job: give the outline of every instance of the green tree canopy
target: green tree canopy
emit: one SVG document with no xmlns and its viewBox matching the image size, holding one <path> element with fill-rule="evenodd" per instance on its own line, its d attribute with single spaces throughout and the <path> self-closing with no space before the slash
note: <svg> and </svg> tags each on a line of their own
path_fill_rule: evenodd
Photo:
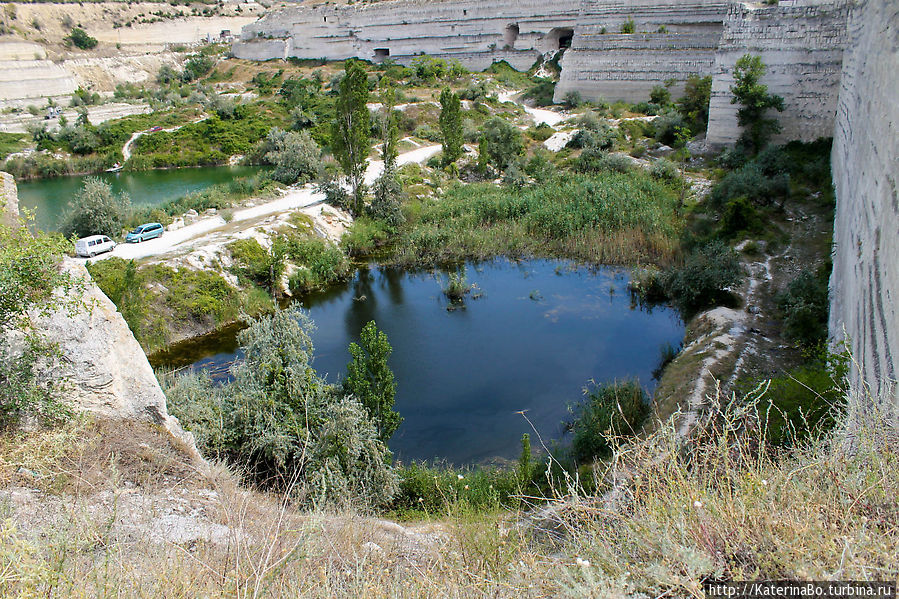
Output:
<svg viewBox="0 0 899 599">
<path fill-rule="evenodd" d="M 744 54 L 736 63 L 734 69 L 734 85 L 730 88 L 733 95 L 731 104 L 740 104 L 737 114 L 739 124 L 744 130 L 739 142 L 755 153 L 760 151 L 771 136 L 779 132 L 782 128 L 776 119 L 765 117 L 769 109 L 784 111 L 784 101 L 782 97 L 768 93 L 768 87 L 760 82 L 767 69 L 759 56 Z"/>
<path fill-rule="evenodd" d="M 111 237 L 120 234 L 124 227 L 127 214 L 130 208 L 130 200 L 127 194 L 115 195 L 108 183 L 96 177 L 88 177 L 84 182 L 82 188 L 68 204 L 66 216 L 64 220 L 63 231 L 67 236 L 75 235 L 80 237 L 97 234 L 103 234 Z"/>
<path fill-rule="evenodd" d="M 357 216 L 363 213 L 364 176 L 371 145 L 370 136 L 371 122 L 367 104 L 369 100 L 368 81 L 365 69 L 360 61 L 352 59 L 346 61 L 345 75 L 339 85 L 339 95 L 336 102 L 336 113 L 332 134 L 332 148 L 339 163 L 351 186 L 353 197 L 353 213 Z"/>
<path fill-rule="evenodd" d="M 462 155 L 463 133 L 461 107 L 461 103 L 458 95 L 454 93 L 448 88 L 444 88 L 440 96 L 441 111 L 439 118 L 439 123 L 442 135 L 442 147 L 444 162 L 449 163 L 455 162 Z"/>
<path fill-rule="evenodd" d="M 379 438 L 386 443 L 402 422 L 402 418 L 393 408 L 396 390 L 396 383 L 388 362 L 392 349 L 385 333 L 378 330 L 374 321 L 369 321 L 362 330 L 359 344 L 351 343 L 349 349 L 353 360 L 347 365 L 347 377 L 344 383 L 344 392 L 357 398 L 368 411 L 375 424 Z"/>
</svg>

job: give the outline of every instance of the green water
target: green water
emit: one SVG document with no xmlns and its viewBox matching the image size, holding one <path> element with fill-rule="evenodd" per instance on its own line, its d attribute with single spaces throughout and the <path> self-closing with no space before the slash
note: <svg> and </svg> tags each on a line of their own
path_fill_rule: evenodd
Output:
<svg viewBox="0 0 899 599">
<path fill-rule="evenodd" d="M 227 182 L 237 177 L 252 175 L 259 171 L 259 167 L 211 167 L 172 169 L 132 172 L 106 173 L 96 175 L 109 183 L 115 193 L 126 192 L 134 206 L 151 206 L 166 203 L 215 184 Z M 36 226 L 45 231 L 58 230 L 68 203 L 81 187 L 86 176 L 70 176 L 18 182 L 19 206 L 34 212 Z"/>
</svg>

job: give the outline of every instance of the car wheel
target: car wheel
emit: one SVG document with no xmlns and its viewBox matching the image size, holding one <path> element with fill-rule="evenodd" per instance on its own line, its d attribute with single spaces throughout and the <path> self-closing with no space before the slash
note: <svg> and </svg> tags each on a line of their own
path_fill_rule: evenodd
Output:
<svg viewBox="0 0 899 599">
<path fill-rule="evenodd" d="M 89 258 L 93 258 L 97 255 L 93 252 L 90 252 L 88 256 Z"/>
</svg>

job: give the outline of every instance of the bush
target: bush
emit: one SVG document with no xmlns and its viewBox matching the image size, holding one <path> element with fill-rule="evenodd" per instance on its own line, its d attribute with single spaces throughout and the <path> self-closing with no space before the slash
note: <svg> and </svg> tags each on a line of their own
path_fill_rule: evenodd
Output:
<svg viewBox="0 0 899 599">
<path fill-rule="evenodd" d="M 77 27 L 72 29 L 70 35 L 64 38 L 67 44 L 76 46 L 78 48 L 84 50 L 92 49 L 98 45 L 98 40 L 88 35 L 83 29 Z"/>
<path fill-rule="evenodd" d="M 130 206 L 130 199 L 126 194 L 114 195 L 109 184 L 96 177 L 90 177 L 85 180 L 81 189 L 69 203 L 62 228 L 65 235 L 82 237 L 97 234 L 102 234 L 112 237 L 120 235 L 124 227 Z"/>
<path fill-rule="evenodd" d="M 607 171 L 625 173 L 629 171 L 633 168 L 633 162 L 626 155 L 620 154 L 612 154 L 608 152 L 591 148 L 584 150 L 575 162 L 574 168 L 579 172 L 585 173 Z"/>
<path fill-rule="evenodd" d="M 582 404 L 572 409 L 576 417 L 569 427 L 573 433 L 572 452 L 575 459 L 581 462 L 587 462 L 610 453 L 613 445 L 612 437 L 627 436 L 638 433 L 649 412 L 649 399 L 637 381 L 625 381 L 602 385 L 593 384 L 584 391 L 586 398 Z"/>
<path fill-rule="evenodd" d="M 676 112 L 668 112 L 656 118 L 653 122 L 653 137 L 659 142 L 669 146 L 674 146 L 677 141 L 677 136 L 680 131 L 688 129 L 687 123 L 682 115 Z"/>
<path fill-rule="evenodd" d="M 211 71 L 215 64 L 215 60 L 211 57 L 203 55 L 194 55 L 185 62 L 180 77 L 183 82 L 191 82 L 205 75 Z"/>
<path fill-rule="evenodd" d="M 275 180 L 286 184 L 305 183 L 316 177 L 322 169 L 321 150 L 308 131 L 297 132 L 293 131 L 286 133 L 275 127 L 269 134 L 268 139 L 273 146 L 272 150 L 265 154 L 265 160 L 275 168 L 270 176 Z"/>
<path fill-rule="evenodd" d="M 764 224 L 760 215 L 753 204 L 747 198 L 736 198 L 727 202 L 721 217 L 721 231 L 725 238 L 731 238 L 740 235 L 760 233 L 764 230 Z"/>
<path fill-rule="evenodd" d="M 78 310 L 81 294 L 78 290 L 78 282 L 57 267 L 64 253 L 70 246 L 66 240 L 57 235 L 49 235 L 39 232 L 32 236 L 24 223 L 5 224 L 0 213 L 0 427 L 14 424 L 23 417 L 34 417 L 42 421 L 53 421 L 68 415 L 59 393 L 65 389 L 47 381 L 44 372 L 53 367 L 55 348 L 35 333 L 26 333 L 20 341 L 11 331 L 29 331 L 31 316 L 47 313 L 59 308 Z M 61 288 L 64 293 L 54 293 Z"/>
<path fill-rule="evenodd" d="M 494 117 L 483 126 L 484 138 L 487 143 L 486 153 L 490 164 L 501 170 L 505 170 L 515 158 L 523 152 L 524 148 L 521 132 L 518 128 L 502 118 Z"/>
<path fill-rule="evenodd" d="M 738 284 L 744 279 L 745 274 L 737 255 L 730 247 L 719 241 L 715 241 L 692 252 L 681 266 L 668 269 L 663 276 L 663 286 L 668 297 L 685 312 L 691 314 L 722 301 L 727 288 Z"/>
<path fill-rule="evenodd" d="M 696 75 L 690 75 L 687 80 L 685 86 L 685 95 L 678 100 L 678 110 L 690 126 L 694 135 L 703 132 L 707 127 L 712 80 L 712 76 L 700 77 Z"/>
<path fill-rule="evenodd" d="M 681 177 L 679 171 L 676 165 L 667 159 L 659 158 L 654 161 L 650 169 L 650 173 L 653 178 L 670 182 L 678 180 Z"/>
<path fill-rule="evenodd" d="M 402 224 L 405 220 L 401 208 L 405 194 L 396 174 L 391 171 L 385 170 L 374 183 L 372 187 L 373 196 L 368 212 L 373 219 L 381 221 L 390 229 L 394 229 Z"/>
<path fill-rule="evenodd" d="M 241 281 L 257 285 L 271 293 L 274 293 L 280 280 L 284 267 L 284 257 L 283 253 L 268 250 L 262 247 L 255 238 L 238 239 L 228 244 L 227 248 L 230 252 L 234 264 L 232 270 Z"/>
<path fill-rule="evenodd" d="M 783 319 L 785 335 L 803 346 L 814 347 L 826 341 L 828 332 L 829 301 L 828 284 L 830 270 L 829 265 L 814 273 L 803 271 L 790 282 L 787 288 L 779 294 L 776 299 L 778 309 Z"/>
<path fill-rule="evenodd" d="M 719 207 L 725 205 L 728 201 L 740 198 L 745 198 L 760 206 L 771 205 L 779 198 L 785 198 L 789 192 L 789 184 L 790 178 L 787 173 L 777 173 L 767 174 L 759 162 L 753 161 L 728 174 L 714 186 L 709 196 L 709 200 L 712 206 Z"/>
<path fill-rule="evenodd" d="M 315 351 L 309 334 L 314 324 L 299 308 L 293 307 L 254 320 L 237 337 L 245 358 L 232 368 L 233 381 L 216 389 L 207 381 L 185 381 L 176 379 L 166 388 L 170 409 L 188 429 L 194 431 L 204 453 L 223 456 L 240 466 L 260 484 L 290 492 L 301 503 L 308 505 L 326 504 L 375 506 L 387 503 L 397 490 L 397 477 L 389 467 L 390 452 L 377 437 L 377 432 L 363 406 L 355 399 L 342 396 L 316 373 L 310 363 Z"/>
</svg>

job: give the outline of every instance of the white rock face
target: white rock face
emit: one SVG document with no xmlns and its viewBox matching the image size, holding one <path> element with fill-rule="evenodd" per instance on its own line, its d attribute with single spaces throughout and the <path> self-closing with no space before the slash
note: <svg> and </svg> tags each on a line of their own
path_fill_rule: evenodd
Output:
<svg viewBox="0 0 899 599">
<path fill-rule="evenodd" d="M 115 306 L 94 283 L 82 263 L 66 257 L 61 268 L 84 282 L 83 307 L 75 311 L 62 309 L 46 317 L 42 316 L 34 319 L 35 328 L 48 340 L 57 344 L 62 355 L 50 376 L 64 381 L 66 401 L 76 410 L 90 412 L 106 418 L 121 418 L 147 422 L 162 426 L 196 452 L 192 435 L 182 429 L 177 419 L 168 414 L 165 397 L 144 352 Z"/>
<path fill-rule="evenodd" d="M 843 0 L 783 0 L 776 6 L 762 6 L 740 3 L 732 4 L 725 23 L 720 45 L 716 55 L 707 136 L 707 142 L 714 144 L 732 144 L 740 135 L 736 114 L 739 106 L 731 104 L 734 66 L 740 57 L 748 53 L 760 56 L 768 69 L 761 82 L 768 85 L 769 92 L 783 96 L 784 112 L 771 111 L 783 128 L 776 141 L 800 140 L 809 141 L 832 135 L 846 36 L 847 2 Z"/>
<path fill-rule="evenodd" d="M 847 339 L 856 364 L 852 366 L 851 379 L 856 391 L 856 416 L 874 412 L 899 427 L 899 394 L 895 385 L 899 370 L 899 99 L 899 36 L 899 4 L 892 0 L 860 0 L 850 9 L 847 47 L 839 96 L 832 157 L 833 177 L 837 201 L 834 243 L 834 265 L 831 283 L 831 334 L 838 340 Z M 859 392 L 862 381 L 871 387 L 871 397 Z"/>
</svg>

